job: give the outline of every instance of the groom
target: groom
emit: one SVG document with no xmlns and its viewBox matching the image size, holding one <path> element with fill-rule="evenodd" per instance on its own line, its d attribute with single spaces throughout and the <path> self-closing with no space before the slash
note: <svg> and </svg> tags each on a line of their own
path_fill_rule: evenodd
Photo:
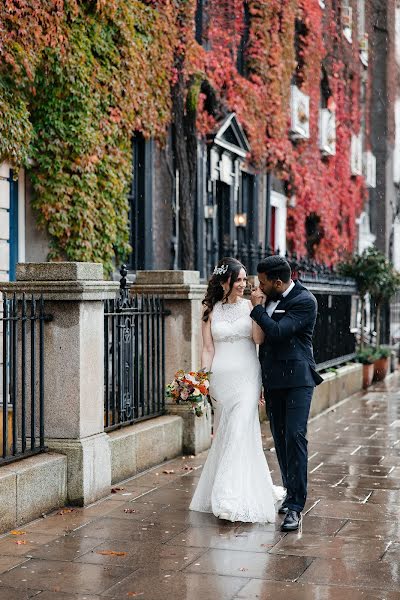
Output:
<svg viewBox="0 0 400 600">
<path fill-rule="evenodd" d="M 265 341 L 260 347 L 260 357 L 268 415 L 284 486 L 287 490 L 287 495 L 278 512 L 286 515 L 281 527 L 282 531 L 294 531 L 298 529 L 307 494 L 307 424 L 314 387 L 323 381 L 317 372 L 313 356 L 312 337 L 317 314 L 317 303 L 315 297 L 297 281 L 292 281 L 290 264 L 282 257 L 275 255 L 266 258 L 259 263 L 257 269 L 260 286 L 252 293 L 251 300 L 253 307 L 251 317 L 261 327 L 265 334 Z"/>
</svg>

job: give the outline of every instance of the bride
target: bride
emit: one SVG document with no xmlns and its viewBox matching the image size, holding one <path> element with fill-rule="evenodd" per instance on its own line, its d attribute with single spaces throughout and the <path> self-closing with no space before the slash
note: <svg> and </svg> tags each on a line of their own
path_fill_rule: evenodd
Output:
<svg viewBox="0 0 400 600">
<path fill-rule="evenodd" d="M 261 329 L 250 317 L 251 302 L 243 298 L 247 282 L 246 270 L 240 262 L 232 258 L 224 258 L 218 264 L 210 280 L 203 304 L 202 331 L 203 340 L 202 367 L 210 371 L 210 394 L 214 410 L 214 439 L 190 506 L 191 510 L 211 513 L 223 520 L 247 522 L 275 522 L 275 503 L 284 497 L 285 491 L 282 487 L 274 486 L 263 450 L 258 412 L 258 405 L 261 389 L 261 371 L 255 345 L 263 343 L 264 335 Z"/>
</svg>

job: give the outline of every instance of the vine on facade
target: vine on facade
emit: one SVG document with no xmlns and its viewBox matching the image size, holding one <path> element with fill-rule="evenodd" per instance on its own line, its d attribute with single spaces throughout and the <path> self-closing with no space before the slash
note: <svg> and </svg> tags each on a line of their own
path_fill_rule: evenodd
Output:
<svg viewBox="0 0 400 600">
<path fill-rule="evenodd" d="M 236 112 L 248 135 L 252 151 L 250 161 L 256 168 L 273 170 L 285 183 L 288 195 L 296 197 L 296 207 L 289 209 L 287 238 L 290 250 L 302 255 L 307 251 L 314 257 L 325 262 L 336 262 L 340 255 L 352 250 L 356 236 L 356 218 L 360 212 L 365 194 L 365 187 L 361 177 L 352 177 L 350 170 L 350 147 L 352 133 L 358 133 L 360 126 L 360 83 L 358 49 L 356 40 L 351 47 L 344 39 L 332 2 L 327 2 L 324 11 L 315 0 L 286 1 L 280 0 L 248 0 L 250 27 L 246 55 L 248 70 L 247 77 L 241 76 L 236 69 L 236 56 L 226 39 L 235 40 L 234 48 L 238 48 L 239 23 L 243 23 L 241 15 L 232 25 L 233 31 L 224 30 L 214 14 L 208 32 L 208 42 L 211 48 L 206 57 L 205 72 L 225 110 Z M 324 68 L 330 88 L 329 107 L 336 113 L 336 155 L 322 159 L 318 141 L 322 67 Z M 294 81 L 310 98 L 310 140 L 294 142 L 290 141 L 290 86 Z M 199 116 L 199 130 L 205 137 L 217 123 L 203 108 Z M 243 14 L 243 2 L 231 2 L 238 16 Z M 314 220 L 312 244 L 307 233 Z"/>
<path fill-rule="evenodd" d="M 365 194 L 362 178 L 350 176 L 350 137 L 360 129 L 360 73 L 357 42 L 350 46 L 343 37 L 332 1 L 328 0 L 323 11 L 316 0 L 225 0 L 204 2 L 203 48 L 194 39 L 195 0 L 103 0 L 80 2 L 76 0 L 5 0 L 0 7 L 0 160 L 8 160 L 15 166 L 26 165 L 35 189 L 35 206 L 41 223 L 47 227 L 52 239 L 51 259 L 102 261 L 110 271 L 114 256 L 123 257 L 129 250 L 127 193 L 131 178 L 131 136 L 136 131 L 162 141 L 172 120 L 176 131 L 175 152 L 181 174 L 181 201 L 187 208 L 181 215 L 189 229 L 183 245 L 188 258 L 194 237 L 190 235 L 195 179 L 196 134 L 207 140 L 227 113 L 235 111 L 248 136 L 252 151 L 248 161 L 253 169 L 274 171 L 285 183 L 288 195 L 296 197 L 296 207 L 288 209 L 288 248 L 328 262 L 335 262 L 341 253 L 354 249 L 355 225 Z M 310 140 L 292 142 L 290 138 L 290 87 L 294 81 L 310 98 Z M 318 139 L 322 73 L 329 106 L 336 115 L 336 156 L 321 158 Z M 238 48 L 244 49 L 245 69 L 238 69 Z"/>
<path fill-rule="evenodd" d="M 170 121 L 171 101 L 169 90 L 176 36 L 173 6 L 168 2 L 142 2 L 131 0 L 96 2 L 21 0 L 17 3 L 7 0 L 0 9 L 3 63 L 1 69 L 0 99 L 2 135 L 1 160 L 9 159 L 14 166 L 27 165 L 35 193 L 34 206 L 38 214 L 39 222 L 46 226 L 51 238 L 50 259 L 62 259 L 103 262 L 107 270 L 111 271 L 114 255 L 122 259 L 129 250 L 129 235 L 127 194 L 131 176 L 131 138 L 134 131 L 139 131 L 147 137 L 162 138 Z"/>
</svg>

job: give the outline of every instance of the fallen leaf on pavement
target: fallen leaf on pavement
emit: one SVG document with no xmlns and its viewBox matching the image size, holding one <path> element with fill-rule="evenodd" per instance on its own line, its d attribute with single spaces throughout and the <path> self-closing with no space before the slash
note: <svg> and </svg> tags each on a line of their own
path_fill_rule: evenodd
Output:
<svg viewBox="0 0 400 600">
<path fill-rule="evenodd" d="M 19 530 L 13 530 L 9 533 L 12 535 L 25 535 L 26 533 L 25 531 Z"/>
<path fill-rule="evenodd" d="M 97 553 L 101 555 L 112 556 L 126 556 L 127 554 L 127 552 L 119 551 L 108 550 L 105 550 L 101 551 L 97 551 Z"/>
<path fill-rule="evenodd" d="M 125 508 L 124 511 L 124 513 L 129 513 L 127 514 L 136 513 L 136 510 L 134 509 L 129 508 Z"/>
<path fill-rule="evenodd" d="M 16 541 L 16 544 L 19 545 L 26 545 L 27 543 L 27 541 L 23 540 L 20 540 Z"/>
<path fill-rule="evenodd" d="M 184 470 L 190 471 L 195 469 L 191 466 L 185 465 L 184 468 Z"/>
<path fill-rule="evenodd" d="M 76 511 L 73 509 L 63 509 L 56 514 L 61 515 L 72 513 Z"/>
<path fill-rule="evenodd" d="M 275 545 L 273 544 L 261 544 L 261 547 L 272 547 Z"/>
<path fill-rule="evenodd" d="M 121 491 L 125 489 L 121 487 L 115 487 L 111 489 L 111 493 L 118 493 L 116 492 Z"/>
<path fill-rule="evenodd" d="M 164 470 L 163 473 L 166 474 L 173 474 L 176 472 L 173 470 Z"/>
</svg>

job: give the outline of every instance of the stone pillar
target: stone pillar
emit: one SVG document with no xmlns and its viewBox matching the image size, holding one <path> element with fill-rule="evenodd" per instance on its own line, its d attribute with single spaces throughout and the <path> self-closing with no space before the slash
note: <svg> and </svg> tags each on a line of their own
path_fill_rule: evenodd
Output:
<svg viewBox="0 0 400 600">
<path fill-rule="evenodd" d="M 69 503 L 85 505 L 109 494 L 111 482 L 111 463 L 108 436 L 104 432 L 104 299 L 115 297 L 119 286 L 117 282 L 103 281 L 103 267 L 99 263 L 65 263 L 22 263 L 17 266 L 17 282 L 2 285 L 2 289 L 8 293 L 43 295 L 45 303 L 45 312 L 53 317 L 52 321 L 45 324 L 44 352 L 45 426 L 46 445 L 52 450 L 66 455 L 68 460 L 67 486 Z"/>
<path fill-rule="evenodd" d="M 134 284 L 131 289 L 132 293 L 146 293 L 162 296 L 165 300 L 165 308 L 171 312 L 166 318 L 166 382 L 172 381 L 175 371 L 182 369 L 186 371 L 201 369 L 201 326 L 202 302 L 207 287 L 200 283 L 199 271 L 139 271 Z M 209 448 L 211 444 L 211 410 L 207 416 L 197 417 L 190 412 L 187 406 L 168 403 L 167 407 L 168 413 L 178 415 L 183 418 L 183 451 L 187 454 L 197 454 Z"/>
</svg>

